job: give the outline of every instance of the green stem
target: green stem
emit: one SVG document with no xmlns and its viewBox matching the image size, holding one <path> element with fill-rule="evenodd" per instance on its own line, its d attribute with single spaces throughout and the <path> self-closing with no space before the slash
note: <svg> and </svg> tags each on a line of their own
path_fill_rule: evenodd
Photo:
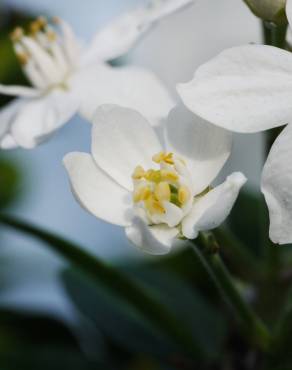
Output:
<svg viewBox="0 0 292 370">
<path fill-rule="evenodd" d="M 186 351 L 199 358 L 202 354 L 201 348 L 195 342 L 188 328 L 182 326 L 168 309 L 167 307 L 160 303 L 159 299 L 153 291 L 138 284 L 116 269 L 102 262 L 98 258 L 71 242 L 46 231 L 9 216 L 0 215 L 0 224 L 10 227 L 34 237 L 45 243 L 49 247 L 91 278 L 99 287 L 101 283 L 112 293 L 121 298 L 141 313 L 157 327 L 161 329 L 164 333 L 172 338 L 175 338 L 177 343 L 181 344 Z"/>
<path fill-rule="evenodd" d="M 262 321 L 248 304 L 244 300 L 239 293 L 235 286 L 231 276 L 225 266 L 217 252 L 214 252 L 219 248 L 216 248 L 216 241 L 213 234 L 209 233 L 201 233 L 199 237 L 195 240 L 193 244 L 196 255 L 209 273 L 217 287 L 220 291 L 228 304 L 232 309 L 236 318 L 241 325 L 242 330 L 248 340 L 254 345 L 263 351 L 269 350 L 271 339 L 270 332 Z"/>
<path fill-rule="evenodd" d="M 266 231 L 269 227 L 269 221 L 268 216 L 266 211 L 263 211 L 264 213 L 262 217 L 263 218 L 262 223 L 263 230 L 262 235 L 263 235 L 262 246 L 265 252 L 264 255 L 266 255 L 266 267 L 267 271 L 270 276 L 271 280 L 276 279 L 281 265 L 280 254 L 278 249 L 276 245 L 271 242 L 268 235 Z M 287 24 L 281 25 L 276 25 L 272 23 L 263 21 L 262 24 L 262 31 L 264 44 L 276 47 L 283 49 L 286 49 L 286 44 Z M 266 159 L 275 140 L 282 131 L 283 127 L 278 127 L 269 130 L 265 132 L 265 138 L 264 157 Z"/>
<path fill-rule="evenodd" d="M 240 277 L 247 281 L 253 282 L 261 279 L 261 269 L 259 268 L 259 264 L 254 255 L 252 255 L 246 246 L 239 240 L 236 237 L 231 231 L 226 228 L 221 227 L 212 231 L 214 235 L 218 241 L 219 245 L 222 246 L 222 252 L 227 260 L 231 266 L 234 266 L 234 272 Z"/>
</svg>

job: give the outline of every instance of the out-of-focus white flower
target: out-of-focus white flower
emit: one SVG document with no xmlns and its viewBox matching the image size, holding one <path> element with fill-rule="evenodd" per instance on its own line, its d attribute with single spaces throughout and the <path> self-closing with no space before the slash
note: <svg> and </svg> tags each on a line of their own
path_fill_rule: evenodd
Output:
<svg viewBox="0 0 292 370">
<path fill-rule="evenodd" d="M 25 33 L 23 29 L 17 28 L 12 34 L 14 48 L 24 73 L 33 87 L 13 86 L 6 86 L 0 85 L 0 93 L 19 97 L 0 112 L 0 148 L 11 148 L 19 146 L 26 148 L 32 148 L 45 140 L 64 124 L 78 111 L 86 118 L 90 119 L 96 108 L 101 104 L 107 103 L 122 104 L 148 114 L 149 118 L 154 124 L 167 114 L 174 105 L 173 101 L 165 87 L 154 74 L 142 68 L 134 67 L 112 68 L 106 62 L 128 52 L 145 33 L 164 17 L 193 3 L 193 0 L 162 0 L 151 2 L 146 6 L 125 14 L 115 20 L 104 29 L 96 34 L 89 46 L 83 47 L 68 24 L 60 19 L 54 19 L 51 25 L 42 17 L 31 23 L 29 32 Z"/>
<path fill-rule="evenodd" d="M 262 189 L 269 209 L 270 219 L 270 238 L 275 243 L 283 244 L 292 243 L 292 125 L 292 53 L 271 46 L 255 45 L 236 47 L 225 51 L 215 58 L 198 69 L 192 81 L 178 86 L 179 93 L 188 108 L 205 119 L 221 127 L 234 131 L 247 133 L 260 131 L 288 124 L 273 145 L 264 168 L 262 178 Z M 291 26 L 292 24 L 292 0 L 287 0 L 286 13 Z"/>
<path fill-rule="evenodd" d="M 92 154 L 82 153 L 70 153 L 65 156 L 64 163 L 69 175 L 72 190 L 76 198 L 84 208 L 95 216 L 108 222 L 125 227 L 127 236 L 136 246 L 149 253 L 156 254 L 163 254 L 168 252 L 176 241 L 182 238 L 193 239 L 197 237 L 199 231 L 213 229 L 223 222 L 228 215 L 238 195 L 240 189 L 246 180 L 242 173 L 234 173 L 227 178 L 225 182 L 214 188 L 210 186 L 229 156 L 231 148 L 231 133 L 195 117 L 192 113 L 180 108 L 172 110 L 164 127 L 165 146 L 161 144 L 154 130 L 145 118 L 134 110 L 106 104 L 97 110 L 94 120 L 92 135 Z"/>
</svg>

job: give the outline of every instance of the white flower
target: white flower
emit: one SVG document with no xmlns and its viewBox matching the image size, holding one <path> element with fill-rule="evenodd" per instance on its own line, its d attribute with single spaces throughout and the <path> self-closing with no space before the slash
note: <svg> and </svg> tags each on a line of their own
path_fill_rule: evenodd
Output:
<svg viewBox="0 0 292 370">
<path fill-rule="evenodd" d="M 230 130 L 240 132 L 256 132 L 287 124 L 289 124 L 283 131 L 275 142 L 269 155 L 263 171 L 262 180 L 262 189 L 269 209 L 270 219 L 270 238 L 275 243 L 283 244 L 292 242 L 292 103 L 292 53 L 271 46 L 255 45 L 248 46 L 236 47 L 225 51 L 211 61 L 200 67 L 190 83 L 178 85 L 178 90 L 184 102 L 189 109 L 215 124 Z M 291 26 L 292 23 L 292 0 L 287 0 L 286 12 Z"/>
<path fill-rule="evenodd" d="M 106 104 L 98 109 L 94 121 L 92 135 L 92 154 L 82 153 L 70 153 L 65 156 L 64 163 L 69 175 L 72 190 L 76 198 L 84 208 L 95 216 L 108 222 L 125 227 L 127 236 L 134 244 L 148 253 L 157 254 L 167 253 L 175 242 L 184 237 L 190 239 L 196 238 L 199 231 L 213 229 L 223 222 L 228 215 L 238 195 L 239 190 L 246 180 L 242 173 L 234 173 L 222 184 L 214 188 L 209 187 L 229 157 L 231 148 L 231 134 L 196 117 L 191 113 L 179 108 L 172 110 L 164 127 L 165 146 L 161 144 L 154 130 L 145 118 L 134 110 Z"/>
<path fill-rule="evenodd" d="M 11 86 L 0 85 L 0 93 L 19 97 L 9 105 L 0 112 L 0 148 L 11 148 L 19 146 L 31 149 L 46 139 L 62 126 L 78 111 L 89 120 L 99 104 L 110 103 L 121 104 L 138 110 L 145 113 L 155 123 L 167 114 L 174 105 L 173 101 L 166 89 L 153 73 L 138 67 L 111 68 L 106 61 L 116 58 L 129 51 L 144 34 L 162 18 L 194 2 L 191 0 L 161 0 L 151 2 L 146 6 L 123 15 L 111 23 L 103 30 L 97 33 L 88 47 L 83 48 L 68 24 L 60 19 L 55 19 L 52 26 L 42 17 L 31 23 L 29 32 L 25 33 L 22 28 L 17 28 L 12 35 L 14 47 L 24 73 L 33 87 Z"/>
</svg>

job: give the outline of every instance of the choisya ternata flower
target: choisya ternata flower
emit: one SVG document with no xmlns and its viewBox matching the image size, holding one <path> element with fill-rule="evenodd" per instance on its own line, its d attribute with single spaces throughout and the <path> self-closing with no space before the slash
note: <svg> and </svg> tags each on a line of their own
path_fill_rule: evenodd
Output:
<svg viewBox="0 0 292 370">
<path fill-rule="evenodd" d="M 210 186 L 229 156 L 231 145 L 231 134 L 197 118 L 191 113 L 181 108 L 174 109 L 170 114 L 167 123 L 163 126 L 166 145 L 162 145 L 153 128 L 144 117 L 132 109 L 105 105 L 97 110 L 94 121 L 92 135 L 92 154 L 82 153 L 70 153 L 63 159 L 70 179 L 72 190 L 76 198 L 84 208 L 95 216 L 108 222 L 125 227 L 127 236 L 134 244 L 148 253 L 157 254 L 167 253 L 175 243 L 182 239 L 192 239 L 197 237 L 199 231 L 212 229 L 222 223 L 228 215 L 238 195 L 240 189 L 247 179 L 240 173 L 233 173 L 220 185 L 213 188 Z"/>
<path fill-rule="evenodd" d="M 187 5 L 192 4 L 194 0 L 160 0 L 151 2 L 146 6 L 125 14 L 115 20 L 104 29 L 98 32 L 88 47 L 83 47 L 68 24 L 62 20 L 57 18 L 50 24 L 45 18 L 41 17 L 31 23 L 28 32 L 18 27 L 11 35 L 15 51 L 31 87 L 0 85 L 0 93 L 19 97 L 0 112 L 0 148 L 12 148 L 18 146 L 31 149 L 46 139 L 62 126 L 77 112 L 81 113 L 85 118 L 90 119 L 94 111 L 100 104 L 109 103 L 120 104 L 131 107 L 148 114 L 149 119 L 156 123 L 169 112 L 174 103 L 167 90 L 154 74 L 142 68 L 130 67 L 112 68 L 106 62 L 122 55 L 131 49 L 146 32 L 161 19 Z"/>
<path fill-rule="evenodd" d="M 195 113 L 212 123 L 229 130 L 245 133 L 257 132 L 288 124 L 275 141 L 268 156 L 262 175 L 261 187 L 269 209 L 270 223 L 270 237 L 273 242 L 279 244 L 287 244 L 292 242 L 292 122 L 292 53 L 275 47 L 262 45 L 247 45 L 229 49 L 223 52 L 197 70 L 192 81 L 178 86 L 179 93 L 187 107 Z M 292 26 L 292 0 L 288 0 L 286 4 L 286 13 L 290 26 Z"/>
</svg>

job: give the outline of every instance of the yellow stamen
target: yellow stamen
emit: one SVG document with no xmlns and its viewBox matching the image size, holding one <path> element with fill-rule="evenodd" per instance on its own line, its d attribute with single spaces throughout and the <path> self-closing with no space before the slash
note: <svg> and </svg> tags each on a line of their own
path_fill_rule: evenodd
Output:
<svg viewBox="0 0 292 370">
<path fill-rule="evenodd" d="M 165 162 L 165 163 L 173 165 L 174 164 L 173 157 L 173 153 L 160 152 L 158 153 L 152 157 L 152 160 L 156 163 L 160 164 L 161 162 Z"/>
<path fill-rule="evenodd" d="M 155 170 L 151 169 L 147 171 L 144 176 L 146 180 L 157 183 L 161 181 L 161 171 L 157 170 Z"/>
<path fill-rule="evenodd" d="M 10 35 L 10 37 L 13 42 L 17 42 L 20 41 L 24 34 L 24 30 L 20 27 L 16 27 L 18 28 L 15 28 L 13 32 Z"/>
<path fill-rule="evenodd" d="M 49 29 L 46 33 L 46 35 L 49 41 L 52 42 L 56 41 L 57 37 L 56 33 L 54 31 L 50 30 Z"/>
<path fill-rule="evenodd" d="M 165 169 L 163 169 L 159 172 L 161 172 L 161 176 L 162 180 L 167 181 L 175 182 L 176 181 L 179 179 L 178 175 L 173 171 Z"/>
<path fill-rule="evenodd" d="M 135 190 L 133 196 L 133 201 L 136 203 L 147 200 L 151 195 L 151 190 L 149 186 L 144 186 Z"/>
<path fill-rule="evenodd" d="M 178 193 L 178 198 L 179 202 L 183 205 L 190 199 L 191 195 L 189 189 L 184 185 L 183 185 L 179 188 Z"/>
<path fill-rule="evenodd" d="M 164 152 L 160 152 L 156 154 L 152 157 L 152 160 L 157 163 L 161 163 L 163 160 L 165 154 Z"/>
<path fill-rule="evenodd" d="M 159 201 L 157 201 L 154 197 L 150 197 L 146 200 L 145 201 L 145 206 L 147 210 L 150 214 L 161 214 L 165 213 L 165 209 L 164 208 Z"/>
<path fill-rule="evenodd" d="M 33 36 L 37 34 L 41 29 L 41 27 L 38 21 L 39 20 L 34 20 L 36 21 L 31 22 L 29 26 L 29 30 L 30 32 Z"/>
<path fill-rule="evenodd" d="M 21 65 L 25 65 L 27 64 L 29 60 L 29 56 L 27 54 L 23 53 L 16 53 L 16 56 L 18 60 Z"/>
<path fill-rule="evenodd" d="M 52 19 L 52 23 L 56 24 L 56 25 L 60 24 L 61 20 L 58 16 L 54 16 Z"/>
<path fill-rule="evenodd" d="M 166 201 L 170 201 L 171 193 L 170 187 L 168 183 L 166 182 L 160 182 L 160 183 L 156 185 L 154 193 L 157 200 L 161 202 Z"/>
<path fill-rule="evenodd" d="M 48 22 L 46 18 L 47 17 L 41 16 L 39 16 L 36 21 L 38 22 L 38 23 L 41 28 L 45 28 L 47 26 Z"/>
<path fill-rule="evenodd" d="M 141 179 L 145 176 L 145 172 L 142 166 L 137 166 L 134 171 L 132 175 L 132 178 L 136 180 L 140 180 Z"/>
</svg>

